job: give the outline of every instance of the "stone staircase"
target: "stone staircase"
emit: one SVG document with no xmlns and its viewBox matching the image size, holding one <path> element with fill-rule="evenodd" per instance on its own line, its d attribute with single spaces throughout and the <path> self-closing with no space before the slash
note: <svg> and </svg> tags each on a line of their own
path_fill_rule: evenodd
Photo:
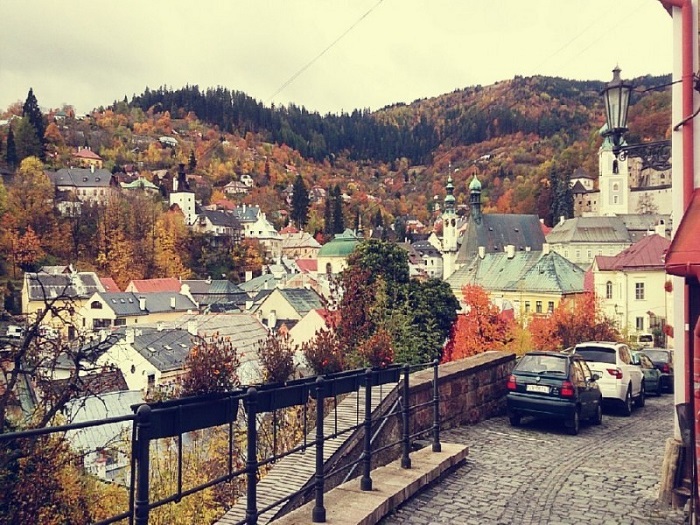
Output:
<svg viewBox="0 0 700 525">
<path fill-rule="evenodd" d="M 278 461 L 268 473 L 257 483 L 257 506 L 259 510 L 300 489 L 313 480 L 315 472 L 315 446 L 311 446 L 304 451 L 298 451 Z M 365 388 L 361 387 L 358 391 L 348 394 L 324 419 L 324 436 L 340 432 L 363 422 L 364 414 Z M 243 494 L 239 501 L 214 525 L 232 525 L 245 522 L 246 498 Z M 324 461 L 328 461 L 353 434 L 351 431 L 334 438 L 325 440 L 323 445 Z M 373 413 L 379 405 L 396 387 L 398 383 L 389 383 L 379 386 L 373 387 L 371 404 Z M 283 502 L 260 515 L 257 523 L 261 525 L 271 522 L 287 501 Z M 312 428 L 307 434 L 307 442 L 315 441 L 316 429 Z"/>
</svg>

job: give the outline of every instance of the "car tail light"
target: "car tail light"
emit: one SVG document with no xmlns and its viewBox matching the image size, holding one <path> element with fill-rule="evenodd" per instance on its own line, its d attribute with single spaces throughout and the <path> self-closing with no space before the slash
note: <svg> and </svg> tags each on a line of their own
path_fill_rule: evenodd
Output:
<svg viewBox="0 0 700 525">
<path fill-rule="evenodd" d="M 607 369 L 608 373 L 617 379 L 621 379 L 623 378 L 623 374 L 621 369 L 619 368 L 611 368 Z"/>
<path fill-rule="evenodd" d="M 517 383 L 516 378 L 514 375 L 510 375 L 507 381 L 507 389 L 512 391 L 516 390 Z"/>
<path fill-rule="evenodd" d="M 569 381 L 567 380 L 562 383 L 562 385 L 560 391 L 560 395 L 563 397 L 573 397 L 575 393 L 574 389 L 574 385 Z"/>
<path fill-rule="evenodd" d="M 663 364 L 661 368 L 661 372 L 664 373 L 670 373 L 670 368 L 668 364 Z"/>
</svg>

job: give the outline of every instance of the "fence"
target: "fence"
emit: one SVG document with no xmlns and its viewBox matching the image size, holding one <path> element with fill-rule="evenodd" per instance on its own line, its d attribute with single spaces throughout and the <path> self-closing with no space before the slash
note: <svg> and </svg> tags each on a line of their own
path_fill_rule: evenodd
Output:
<svg viewBox="0 0 700 525">
<path fill-rule="evenodd" d="M 0 434 L 0 443 L 120 422 L 132 421 L 130 475 L 128 509 L 122 513 L 100 521 L 95 525 L 106 525 L 128 520 L 129 525 L 147 525 L 151 511 L 222 483 L 245 479 L 245 519 L 235 523 L 255 525 L 260 515 L 310 491 L 315 501 L 311 518 L 315 522 L 325 522 L 324 492 L 327 479 L 337 475 L 339 469 L 328 472 L 324 471 L 324 445 L 327 441 L 356 431 L 363 434 L 364 446 L 359 458 L 343 465 L 342 469 L 361 469 L 360 488 L 364 491 L 372 490 L 371 472 L 373 456 L 393 447 L 400 447 L 401 467 L 410 469 L 412 442 L 421 437 L 432 436 L 432 451 L 440 451 L 440 395 L 438 389 L 438 361 L 419 365 L 391 365 L 385 368 L 348 371 L 291 381 L 283 384 L 265 385 L 220 394 L 177 399 L 159 403 L 134 405 L 131 415 L 4 434 Z M 226 473 L 191 487 L 183 485 L 183 436 L 195 431 L 222 426 L 228 427 L 228 452 Z M 306 486 L 258 509 L 257 487 L 260 470 L 289 455 L 306 449 L 315 449 L 315 470 L 311 487 Z M 172 493 L 151 501 L 150 483 L 151 443 L 163 438 L 177 438 L 177 489 Z M 304 428 L 311 417 L 307 417 L 308 406 L 315 410 L 315 438 L 277 454 L 277 412 L 290 407 L 302 407 Z M 324 432 L 324 421 L 329 402 L 337 407 L 338 397 L 357 392 L 357 422 L 353 425 L 338 431 L 337 420 L 333 432 Z M 432 399 L 410 406 L 409 379 L 411 370 L 429 368 L 433 370 Z M 373 419 L 372 389 L 397 382 L 400 392 L 396 409 Z M 259 458 L 258 439 L 258 415 L 273 414 L 273 446 L 271 455 Z M 389 418 L 400 418 L 401 435 L 399 440 L 373 447 L 372 431 Z M 234 452 L 241 420 L 245 425 L 245 465 L 241 468 L 234 468 Z M 428 409 L 432 410 L 433 428 L 411 433 L 411 418 Z M 364 388 L 363 419 L 360 418 L 360 395 Z"/>
</svg>

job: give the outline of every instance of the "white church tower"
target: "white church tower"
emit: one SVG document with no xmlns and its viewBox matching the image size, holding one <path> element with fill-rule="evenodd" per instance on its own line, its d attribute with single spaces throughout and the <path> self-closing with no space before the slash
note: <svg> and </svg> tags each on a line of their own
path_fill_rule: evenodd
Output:
<svg viewBox="0 0 700 525">
<path fill-rule="evenodd" d="M 446 187 L 447 194 L 444 200 L 444 209 L 442 215 L 443 230 L 442 241 L 443 271 L 443 279 L 449 278 L 455 270 L 456 261 L 458 248 L 457 243 L 457 219 L 454 192 L 453 178 L 449 175 Z"/>
<path fill-rule="evenodd" d="M 608 135 L 604 140 L 599 150 L 599 215 L 608 216 L 633 213 L 630 210 L 630 174 L 627 160 L 616 158 L 613 152 L 613 143 Z"/>
<path fill-rule="evenodd" d="M 195 203 L 195 194 L 190 190 L 185 173 L 184 164 L 180 164 L 178 173 L 173 180 L 173 189 L 169 197 L 170 206 L 177 204 L 183 213 L 185 218 L 186 225 L 193 225 L 196 218 Z"/>
</svg>

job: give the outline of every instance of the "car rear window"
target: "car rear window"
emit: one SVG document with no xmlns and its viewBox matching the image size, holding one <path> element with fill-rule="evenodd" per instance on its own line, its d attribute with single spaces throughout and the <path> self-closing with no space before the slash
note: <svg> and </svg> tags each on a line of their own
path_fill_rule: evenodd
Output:
<svg viewBox="0 0 700 525">
<path fill-rule="evenodd" d="M 599 362 L 612 364 L 616 364 L 616 353 L 614 348 L 586 346 L 584 347 L 577 347 L 574 352 L 588 362 Z"/>
<path fill-rule="evenodd" d="M 528 372 L 541 373 L 545 372 L 549 373 L 566 374 L 568 359 L 554 355 L 524 355 L 514 369 L 521 372 Z"/>
<path fill-rule="evenodd" d="M 651 359 L 655 361 L 669 361 L 669 352 L 662 350 L 648 350 L 648 349 L 643 352 Z"/>
</svg>

